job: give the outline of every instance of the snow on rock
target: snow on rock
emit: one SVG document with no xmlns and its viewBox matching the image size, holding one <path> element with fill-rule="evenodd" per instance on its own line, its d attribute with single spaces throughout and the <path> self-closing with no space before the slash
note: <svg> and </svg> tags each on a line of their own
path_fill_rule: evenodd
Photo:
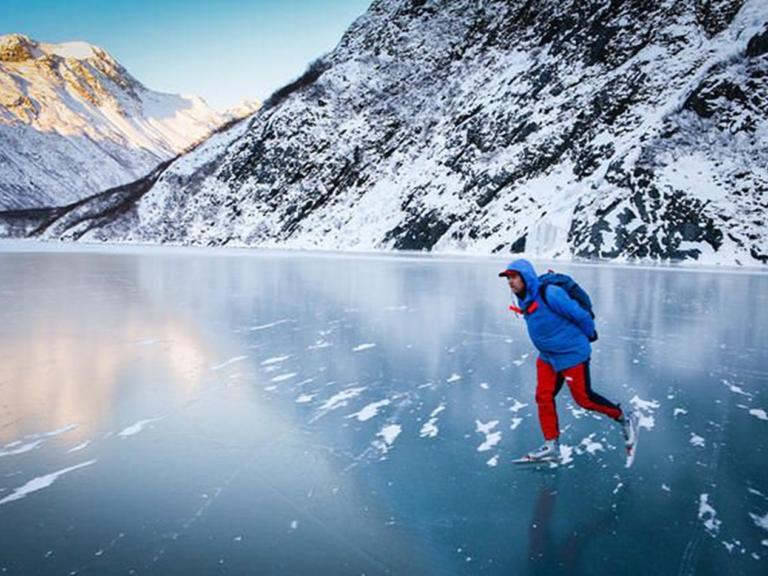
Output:
<svg viewBox="0 0 768 576">
<path fill-rule="evenodd" d="M 768 421 L 768 415 L 765 410 L 759 409 L 750 409 L 749 412 L 750 415 L 754 416 L 759 419 L 764 421 Z"/>
<path fill-rule="evenodd" d="M 765 24 L 764 0 L 745 0 L 722 14 L 699 10 L 698 3 L 585 3 L 572 0 L 542 0 L 533 11 L 525 3 L 467 0 L 437 3 L 406 0 L 377 0 L 347 31 L 335 49 L 312 64 L 300 79 L 274 94 L 251 119 L 215 136 L 171 165 L 114 215 L 96 199 L 80 208 L 93 224 L 86 227 L 78 220 L 47 228 L 41 236 L 99 241 L 365 250 L 413 249 L 444 252 L 521 253 L 540 258 L 598 257 L 615 259 L 684 260 L 701 263 L 759 265 L 768 263 L 768 230 L 761 217 L 768 180 L 768 97 L 768 61 L 757 39 Z M 28 216 L 39 223 L 57 221 L 58 214 Z M 33 114 L 21 100 L 16 114 Z"/>
</svg>

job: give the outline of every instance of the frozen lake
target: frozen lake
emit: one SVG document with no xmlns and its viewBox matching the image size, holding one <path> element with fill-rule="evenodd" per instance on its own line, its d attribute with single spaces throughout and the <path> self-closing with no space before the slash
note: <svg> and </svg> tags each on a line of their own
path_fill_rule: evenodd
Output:
<svg viewBox="0 0 768 576">
<path fill-rule="evenodd" d="M 567 463 L 553 469 L 519 468 L 509 461 L 541 443 L 534 399 L 536 357 L 521 320 L 511 315 L 508 287 L 496 275 L 506 260 L 351 256 L 234 251 L 86 249 L 68 251 L 0 244 L 0 574 L 368 575 L 543 574 L 767 574 L 768 557 L 768 274 L 733 271 L 708 272 L 616 266 L 556 265 L 586 286 L 595 301 L 599 334 L 592 363 L 594 389 L 640 411 L 642 428 L 635 466 L 627 470 L 619 428 L 577 408 L 565 389 L 558 398 Z"/>
</svg>

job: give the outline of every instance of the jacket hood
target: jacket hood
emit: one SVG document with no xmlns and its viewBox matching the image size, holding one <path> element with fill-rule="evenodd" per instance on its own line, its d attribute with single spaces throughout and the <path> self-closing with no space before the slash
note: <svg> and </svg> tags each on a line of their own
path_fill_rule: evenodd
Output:
<svg viewBox="0 0 768 576">
<path fill-rule="evenodd" d="M 524 299 L 518 298 L 524 309 L 532 303 L 539 291 L 539 281 L 538 276 L 532 264 L 528 261 L 524 259 L 519 259 L 510 263 L 507 268 L 508 271 L 515 271 L 519 273 L 523 279 L 526 285 L 526 294 Z"/>
</svg>

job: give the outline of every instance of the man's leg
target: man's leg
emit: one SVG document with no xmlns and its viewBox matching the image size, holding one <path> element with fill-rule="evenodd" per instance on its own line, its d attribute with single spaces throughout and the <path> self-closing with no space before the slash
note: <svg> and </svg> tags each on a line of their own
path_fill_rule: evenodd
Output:
<svg viewBox="0 0 768 576">
<path fill-rule="evenodd" d="M 537 361 L 537 382 L 536 399 L 540 423 L 545 440 L 553 440 L 559 438 L 559 428 L 558 419 L 555 402 L 555 397 L 562 387 L 563 382 L 563 378 L 557 374 L 551 365 L 539 359 Z"/>
<path fill-rule="evenodd" d="M 615 420 L 620 420 L 622 415 L 622 411 L 620 407 L 592 390 L 589 365 L 589 360 L 583 363 L 563 371 L 562 374 L 567 382 L 572 395 L 577 404 L 583 408 L 604 414 Z"/>
</svg>

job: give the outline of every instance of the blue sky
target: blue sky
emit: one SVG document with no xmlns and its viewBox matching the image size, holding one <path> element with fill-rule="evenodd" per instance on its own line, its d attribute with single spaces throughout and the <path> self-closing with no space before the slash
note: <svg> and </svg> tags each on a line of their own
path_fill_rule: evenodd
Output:
<svg viewBox="0 0 768 576">
<path fill-rule="evenodd" d="M 77 40 L 89 42 L 105 49 L 149 88 L 159 91 L 201 95 L 213 107 L 221 109 L 237 105 L 244 99 L 264 100 L 270 93 L 300 75 L 312 60 L 334 48 L 349 25 L 370 6 L 372 0 L 132 0 L 128 2 L 113 2 L 102 0 L 25 0 L 21 2 L 4 2 L 0 19 L 0 34 L 21 33 L 41 42 L 57 43 Z"/>
</svg>

